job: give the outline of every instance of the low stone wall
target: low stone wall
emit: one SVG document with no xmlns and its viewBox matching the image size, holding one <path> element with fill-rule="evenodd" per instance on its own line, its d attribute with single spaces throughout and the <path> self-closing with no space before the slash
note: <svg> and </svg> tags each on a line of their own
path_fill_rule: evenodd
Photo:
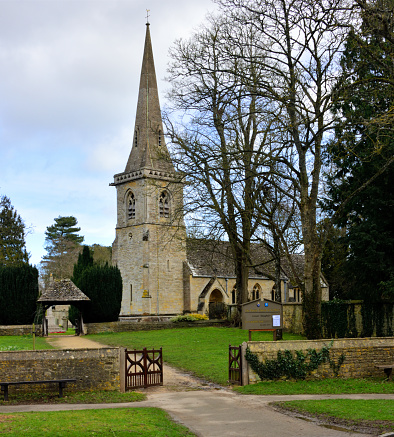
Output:
<svg viewBox="0 0 394 437">
<path fill-rule="evenodd" d="M 0 381 L 23 381 L 46 380 L 65 378 L 77 379 L 76 383 L 67 385 L 66 391 L 71 390 L 77 391 L 82 390 L 115 390 L 120 388 L 120 363 L 121 357 L 119 348 L 101 348 L 99 349 L 48 350 L 0 352 Z M 45 386 L 39 385 L 23 385 L 13 387 L 9 390 L 46 390 Z M 46 389 L 58 391 L 58 385 L 50 384 Z"/>
<path fill-rule="evenodd" d="M 226 323 L 225 321 L 218 320 L 186 322 L 181 322 L 173 323 L 169 321 L 161 322 L 148 322 L 135 320 L 137 321 L 121 321 L 101 323 L 84 323 L 84 334 L 95 334 L 107 332 L 121 332 L 144 331 L 179 328 L 184 327 L 209 326 L 220 326 Z"/>
<path fill-rule="evenodd" d="M 384 338 L 363 338 L 341 339 L 334 340 L 330 353 L 331 358 L 337 361 L 341 354 L 345 354 L 345 360 L 339 371 L 338 377 L 347 378 L 361 378 L 374 376 L 384 378 L 384 374 L 382 370 L 377 369 L 373 366 L 380 364 L 394 364 L 394 337 L 386 337 Z M 305 352 L 309 349 L 321 350 L 322 346 L 330 344 L 330 340 L 302 340 L 298 341 L 256 342 L 252 341 L 246 343 L 250 351 L 258 355 L 260 361 L 277 358 L 277 352 L 287 350 L 294 351 L 299 350 Z M 312 375 L 313 378 L 331 378 L 335 376 L 327 363 L 320 366 Z M 260 379 L 247 364 L 249 377 L 248 378 L 250 384 L 256 382 Z"/>
<path fill-rule="evenodd" d="M 0 336 L 21 335 L 28 335 L 32 334 L 32 325 L 0 325 Z"/>
</svg>

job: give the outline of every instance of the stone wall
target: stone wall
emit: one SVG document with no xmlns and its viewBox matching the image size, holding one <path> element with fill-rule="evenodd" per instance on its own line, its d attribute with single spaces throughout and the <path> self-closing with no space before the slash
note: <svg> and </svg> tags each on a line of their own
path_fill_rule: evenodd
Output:
<svg viewBox="0 0 394 437">
<path fill-rule="evenodd" d="M 95 334 L 109 332 L 120 332 L 145 331 L 167 329 L 188 327 L 205 326 L 221 326 L 226 322 L 218 320 L 202 321 L 186 322 L 174 323 L 167 321 L 138 322 L 138 318 L 134 321 L 124 321 L 100 323 L 88 323 L 84 324 L 85 334 Z"/>
<path fill-rule="evenodd" d="M 20 351 L 0 352 L 0 381 L 23 381 L 46 380 L 65 378 L 77 379 L 76 383 L 67 385 L 66 391 L 93 390 L 120 390 L 120 352 L 120 348 L 101 348 L 96 349 L 54 350 Z M 45 390 L 46 386 L 38 385 L 24 385 L 10 388 L 10 397 L 14 390 Z M 59 387 L 55 384 L 49 384 L 47 389 L 57 392 Z"/>
<path fill-rule="evenodd" d="M 336 362 L 341 354 L 345 354 L 345 360 L 339 371 L 338 377 L 347 378 L 361 378 L 374 376 L 384 378 L 385 376 L 382 370 L 377 369 L 373 366 L 380 364 L 394 364 L 394 337 L 388 337 L 384 338 L 365 338 L 343 339 L 334 340 L 333 344 L 330 350 L 330 355 Z M 299 350 L 305 352 L 309 349 L 321 350 L 322 346 L 330 344 L 330 340 L 303 340 L 299 341 L 257 342 L 248 342 L 247 345 L 251 351 L 259 356 L 260 361 L 277 358 L 277 352 L 287 350 L 294 351 Z M 312 375 L 312 377 L 319 378 L 332 378 L 334 375 L 328 363 L 320 366 Z M 253 383 L 259 380 L 258 376 L 247 365 L 249 377 L 249 383 Z"/>
<path fill-rule="evenodd" d="M 1 325 L 0 328 L 0 336 L 19 335 L 28 335 L 32 334 L 32 325 Z M 36 326 L 36 330 L 39 331 L 41 326 Z"/>
</svg>

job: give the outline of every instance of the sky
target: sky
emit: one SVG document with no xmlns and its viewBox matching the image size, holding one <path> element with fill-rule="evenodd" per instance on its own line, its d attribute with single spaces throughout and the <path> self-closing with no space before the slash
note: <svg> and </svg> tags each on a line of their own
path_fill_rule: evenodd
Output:
<svg viewBox="0 0 394 437">
<path fill-rule="evenodd" d="M 148 0 L 0 0 L 0 196 L 6 195 L 28 228 L 26 242 L 31 264 L 38 265 L 44 253 L 45 232 L 58 216 L 75 216 L 86 244 L 111 245 L 115 236 L 116 214 L 116 188 L 109 186 L 114 174 L 123 172 L 131 149 L 148 8 L 151 34 L 161 105 L 165 105 L 169 85 L 165 80 L 169 60 L 168 51 L 176 39 L 189 37 L 216 7 L 210 0 Z"/>
</svg>

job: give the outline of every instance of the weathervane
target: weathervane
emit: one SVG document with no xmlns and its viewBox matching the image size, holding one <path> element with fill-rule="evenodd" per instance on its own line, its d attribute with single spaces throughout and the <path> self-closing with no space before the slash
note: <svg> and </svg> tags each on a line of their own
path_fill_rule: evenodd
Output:
<svg viewBox="0 0 394 437">
<path fill-rule="evenodd" d="M 147 9 L 146 12 L 147 12 L 146 19 L 147 20 L 146 23 L 147 25 L 151 24 L 149 22 L 149 15 L 150 17 L 149 12 L 151 11 Z"/>
</svg>

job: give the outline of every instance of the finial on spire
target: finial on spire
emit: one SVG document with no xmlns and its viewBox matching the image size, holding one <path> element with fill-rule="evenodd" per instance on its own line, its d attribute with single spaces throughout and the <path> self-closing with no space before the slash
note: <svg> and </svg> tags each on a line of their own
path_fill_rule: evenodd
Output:
<svg viewBox="0 0 394 437">
<path fill-rule="evenodd" d="M 149 20 L 149 15 L 150 17 L 149 12 L 151 11 L 147 9 L 146 12 L 147 12 L 146 19 L 146 25 L 150 25 Z"/>
</svg>

